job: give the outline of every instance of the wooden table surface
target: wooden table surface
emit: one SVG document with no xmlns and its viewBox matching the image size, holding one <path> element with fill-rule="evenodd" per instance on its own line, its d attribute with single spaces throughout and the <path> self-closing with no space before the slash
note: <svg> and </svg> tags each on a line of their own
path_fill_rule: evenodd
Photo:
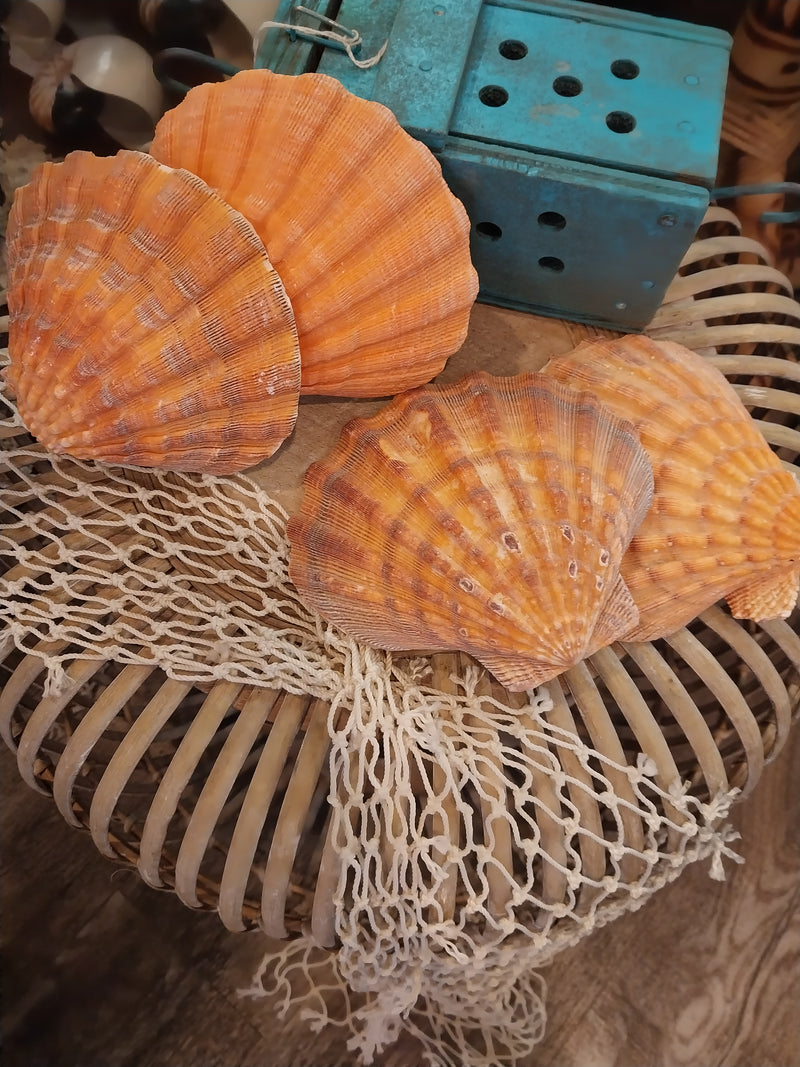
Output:
<svg viewBox="0 0 800 1067">
<path fill-rule="evenodd" d="M 2 1022 L 4 1067 L 344 1067 L 354 1062 L 341 1036 L 316 1035 L 297 1017 L 279 1020 L 268 1001 L 240 1000 L 236 990 L 248 985 L 265 947 L 260 933 L 229 934 L 214 915 L 191 912 L 170 894 L 149 889 L 135 873 L 112 866 L 99 855 L 86 835 L 66 827 L 52 803 L 20 782 L 11 753 L 2 748 Z M 751 798 L 734 810 L 733 821 L 743 836 L 736 846 L 746 864 L 726 863 L 727 881 L 710 880 L 707 862 L 693 866 L 639 910 L 598 931 L 547 967 L 549 1022 L 545 1038 L 523 1067 L 792 1067 L 800 1062 L 800 730 L 796 729 L 783 752 L 767 770 Z M 418 1050 L 406 1046 L 387 1051 L 379 1061 L 386 1067 L 417 1067 Z"/>
</svg>

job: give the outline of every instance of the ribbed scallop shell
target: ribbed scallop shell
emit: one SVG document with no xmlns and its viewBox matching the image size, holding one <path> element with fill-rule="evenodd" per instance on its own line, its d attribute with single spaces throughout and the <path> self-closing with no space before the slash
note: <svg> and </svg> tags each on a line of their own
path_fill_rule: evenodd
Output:
<svg viewBox="0 0 800 1067">
<path fill-rule="evenodd" d="M 167 169 L 145 154 L 124 151 L 107 159 L 76 151 L 60 164 L 45 163 L 16 195 L 8 227 L 10 338 L 6 377 L 27 428 L 52 451 L 114 463 L 225 473 L 243 469 L 270 455 L 293 429 L 299 392 L 299 354 L 290 303 L 252 227 L 193 174 Z"/>
<path fill-rule="evenodd" d="M 300 342 L 303 393 L 351 396 L 387 396 L 430 380 L 464 341 L 478 282 L 469 254 L 469 224 L 464 208 L 445 185 L 439 164 L 427 148 L 407 135 L 386 106 L 351 95 L 338 81 L 323 74 L 279 75 L 266 70 L 242 71 L 227 82 L 197 86 L 159 121 L 150 151 L 158 160 L 195 172 L 252 222 L 285 286 L 294 308 Z"/>
<path fill-rule="evenodd" d="M 633 336 L 581 344 L 574 352 L 550 361 L 544 372 L 576 388 L 589 390 L 619 415 L 633 422 L 653 465 L 655 490 L 652 508 L 636 532 L 620 569 L 639 609 L 640 621 L 626 637 L 633 640 L 652 640 L 675 631 L 724 596 L 736 617 L 762 619 L 788 616 L 797 600 L 800 577 L 800 487 L 791 472 L 784 470 L 730 384 L 706 359 L 675 343 Z"/>
<path fill-rule="evenodd" d="M 290 576 L 306 602 L 348 634 L 372 646 L 390 649 L 458 649 L 474 655 L 509 689 L 527 689 L 550 678 L 632 627 L 638 615 L 618 572 L 619 560 L 651 500 L 653 473 L 632 429 L 586 394 L 577 395 L 538 373 L 498 379 L 479 371 L 450 386 L 421 388 L 397 398 L 371 418 L 350 421 L 327 459 L 308 468 L 301 511 L 289 522 Z"/>
</svg>

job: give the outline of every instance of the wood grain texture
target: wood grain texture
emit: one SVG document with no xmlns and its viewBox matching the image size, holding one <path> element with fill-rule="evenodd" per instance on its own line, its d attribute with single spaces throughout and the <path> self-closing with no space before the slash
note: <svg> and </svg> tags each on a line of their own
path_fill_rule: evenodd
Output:
<svg viewBox="0 0 800 1067">
<path fill-rule="evenodd" d="M 727 881 L 721 883 L 710 880 L 705 862 L 690 868 L 639 911 L 623 917 L 555 960 L 548 970 L 548 1034 L 530 1061 L 530 1067 L 556 1063 L 578 1067 L 788 1067 L 800 1062 L 800 1024 L 797 1011 L 800 993 L 800 830 L 798 773 L 799 739 L 796 729 L 780 758 L 766 770 L 752 797 L 735 809 L 732 820 L 743 837 L 734 846 L 746 862 L 739 866 L 726 861 Z"/>
<path fill-rule="evenodd" d="M 278 1019 L 267 1002 L 238 998 L 237 990 L 247 986 L 264 950 L 261 934 L 228 934 L 214 915 L 191 912 L 172 895 L 147 888 L 135 873 L 118 869 L 101 858 L 87 837 L 67 827 L 51 802 L 20 783 L 12 755 L 2 749 L 2 772 L 2 914 L 4 1067 L 346 1067 L 354 1062 L 342 1034 L 313 1034 L 303 1019 Z M 800 729 L 795 731 L 785 749 L 732 819 L 743 836 L 736 848 L 747 862 L 740 866 L 726 862 L 727 882 L 711 881 L 706 862 L 689 869 L 639 911 L 623 917 L 557 958 L 548 968 L 548 1033 L 523 1067 L 792 1067 L 800 1062 L 800 784 Z M 417 1067 L 419 1051 L 409 1044 L 389 1050 L 380 1060 L 382 1067 Z"/>
</svg>

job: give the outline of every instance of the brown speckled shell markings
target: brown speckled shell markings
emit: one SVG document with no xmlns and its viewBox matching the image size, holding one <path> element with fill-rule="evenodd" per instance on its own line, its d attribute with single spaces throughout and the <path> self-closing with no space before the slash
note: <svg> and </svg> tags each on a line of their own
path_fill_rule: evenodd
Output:
<svg viewBox="0 0 800 1067">
<path fill-rule="evenodd" d="M 640 620 L 627 636 L 630 640 L 652 640 L 670 634 L 724 596 L 736 617 L 759 620 L 788 616 L 797 602 L 800 579 L 800 486 L 792 473 L 783 469 L 730 384 L 706 359 L 677 344 L 636 335 L 619 339 L 583 343 L 571 353 L 552 360 L 542 372 L 575 387 L 589 390 L 611 409 L 634 424 L 653 465 L 655 490 L 652 507 L 637 531 L 622 562 L 621 571 L 639 609 Z"/>
<path fill-rule="evenodd" d="M 349 396 L 389 396 L 432 379 L 464 341 L 478 284 L 469 249 L 469 221 L 463 206 L 449 191 L 433 153 L 405 132 L 386 106 L 354 96 L 334 79 L 322 74 L 281 75 L 265 70 L 247 70 L 222 83 L 199 85 L 158 122 L 150 153 L 167 165 L 183 167 L 197 174 L 252 223 L 263 242 L 292 302 L 300 341 L 303 393 Z"/>
<path fill-rule="evenodd" d="M 108 159 L 74 151 L 61 164 L 45 163 L 15 198 L 8 227 L 10 339 L 6 378 L 27 428 L 52 451 L 114 463 L 225 473 L 246 468 L 272 453 L 293 429 L 299 392 L 299 353 L 291 308 L 283 287 L 252 227 L 193 174 L 164 167 L 147 155 L 124 151 Z"/>
<path fill-rule="evenodd" d="M 651 501 L 653 472 L 631 426 L 613 415 L 586 392 L 578 394 L 539 374 L 496 379 L 481 371 L 447 387 L 424 387 L 394 399 L 372 418 L 350 421 L 332 453 L 307 471 L 303 504 L 289 525 L 291 577 L 305 601 L 355 639 L 386 649 L 457 649 L 474 655 L 510 690 L 528 689 L 554 676 L 631 628 L 638 615 L 618 571 L 619 561 Z"/>
</svg>

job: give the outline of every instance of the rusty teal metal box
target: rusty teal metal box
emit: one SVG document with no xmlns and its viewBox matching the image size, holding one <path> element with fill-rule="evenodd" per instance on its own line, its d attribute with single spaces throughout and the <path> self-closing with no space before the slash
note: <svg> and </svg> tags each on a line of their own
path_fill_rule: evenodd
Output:
<svg viewBox="0 0 800 1067">
<path fill-rule="evenodd" d="M 275 20 L 297 23 L 298 31 L 271 30 L 260 49 L 256 64 L 292 74 L 313 68 L 336 77 L 352 92 L 388 105 L 404 127 L 433 151 L 453 192 L 464 202 L 472 224 L 471 249 L 484 301 L 629 331 L 642 329 L 654 314 L 706 210 L 715 174 L 731 37 L 720 30 L 569 0 L 343 0 L 339 6 L 313 0 L 301 7 L 319 9 L 362 37 L 359 56 L 372 57 L 387 43 L 381 60 L 368 68 L 357 68 L 343 49 L 313 43 L 318 20 L 285 1 Z"/>
</svg>

